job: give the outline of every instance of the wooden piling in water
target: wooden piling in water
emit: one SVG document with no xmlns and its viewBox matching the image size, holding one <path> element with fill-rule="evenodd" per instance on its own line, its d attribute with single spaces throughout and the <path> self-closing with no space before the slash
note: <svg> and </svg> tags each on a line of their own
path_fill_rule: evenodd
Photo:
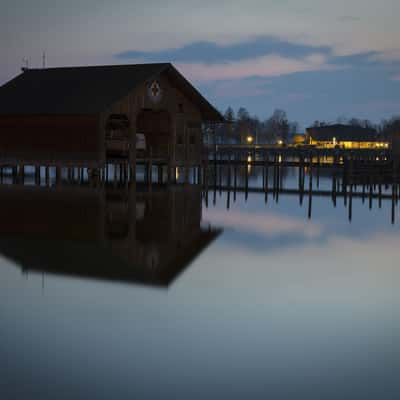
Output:
<svg viewBox="0 0 400 400">
<path fill-rule="evenodd" d="M 249 174 L 249 168 L 247 165 L 245 168 L 245 198 L 246 202 L 248 198 L 248 190 Z"/>
<path fill-rule="evenodd" d="M 45 182 L 46 186 L 49 186 L 50 178 L 49 170 L 49 166 L 45 166 Z"/>
<path fill-rule="evenodd" d="M 238 169 L 236 162 L 234 165 L 234 190 L 233 199 L 235 203 L 236 201 L 237 185 L 237 167 Z"/>
<path fill-rule="evenodd" d="M 352 220 L 352 206 L 353 190 L 353 186 L 350 182 L 349 189 L 349 199 L 348 216 L 349 222 L 353 221 Z"/>
<path fill-rule="evenodd" d="M 309 182 L 308 205 L 308 219 L 311 219 L 312 213 L 312 196 L 313 182 L 312 163 L 312 159 L 310 159 L 309 166 Z"/>
<path fill-rule="evenodd" d="M 40 183 L 40 166 L 35 166 L 34 169 L 35 167 L 34 173 L 35 179 L 35 183 L 36 185 L 40 185 L 41 181 Z"/>
<path fill-rule="evenodd" d="M 267 204 L 268 200 L 268 194 L 269 176 L 269 157 L 267 153 L 265 156 L 265 186 L 264 184 L 265 190 L 265 201 Z"/>
</svg>

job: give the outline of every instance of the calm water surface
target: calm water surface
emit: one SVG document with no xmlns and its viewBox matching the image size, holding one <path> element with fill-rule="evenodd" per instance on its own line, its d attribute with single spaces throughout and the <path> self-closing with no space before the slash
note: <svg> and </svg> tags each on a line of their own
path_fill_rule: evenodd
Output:
<svg viewBox="0 0 400 400">
<path fill-rule="evenodd" d="M 385 200 L 380 209 L 374 199 L 372 211 L 361 199 L 353 199 L 353 214 L 351 224 L 341 198 L 335 208 L 328 197 L 313 197 L 312 218 L 308 219 L 308 197 L 300 207 L 298 196 L 280 195 L 278 203 L 262 194 L 250 193 L 246 202 L 244 193 L 239 192 L 227 211 L 227 195 L 210 192 L 207 209 L 199 188 L 179 186 L 167 190 L 154 187 L 153 191 L 81 188 L 54 189 L 5 186 L 1 188 L 0 251 L 0 399 L 70 399 L 74 398 L 119 399 L 245 399 L 399 399 L 400 335 L 400 236 L 399 223 L 391 224 L 391 202 Z"/>
</svg>

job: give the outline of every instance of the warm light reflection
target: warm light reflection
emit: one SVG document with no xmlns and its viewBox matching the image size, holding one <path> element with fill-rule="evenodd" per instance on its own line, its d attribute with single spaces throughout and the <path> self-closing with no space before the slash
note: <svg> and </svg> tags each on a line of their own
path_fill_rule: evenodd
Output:
<svg viewBox="0 0 400 400">
<path fill-rule="evenodd" d="M 249 155 L 247 158 L 247 164 L 248 162 L 247 169 L 249 175 L 251 171 L 252 166 L 251 168 L 252 157 Z"/>
<path fill-rule="evenodd" d="M 254 139 L 253 138 L 253 137 L 249 135 L 249 137 L 248 135 L 246 139 L 248 143 L 252 143 Z"/>
</svg>

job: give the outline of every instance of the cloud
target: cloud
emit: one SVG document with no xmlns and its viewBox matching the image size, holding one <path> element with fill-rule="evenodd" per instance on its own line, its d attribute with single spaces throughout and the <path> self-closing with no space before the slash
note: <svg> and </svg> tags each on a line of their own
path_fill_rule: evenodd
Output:
<svg viewBox="0 0 400 400">
<path fill-rule="evenodd" d="M 225 81 L 213 82 L 209 85 L 209 89 L 212 93 L 214 97 L 219 98 L 228 98 L 233 99 L 237 98 L 250 97 L 261 96 L 266 95 L 270 93 L 270 89 L 268 86 L 268 82 L 257 80 L 259 79 L 254 80 L 245 79 L 241 80 L 229 80 Z"/>
<path fill-rule="evenodd" d="M 306 99 L 310 98 L 310 95 L 305 93 L 291 92 L 287 94 L 286 97 L 289 101 L 297 102 L 298 101 L 302 101 Z"/>
<path fill-rule="evenodd" d="M 302 72 L 326 70 L 336 70 L 342 68 L 336 65 L 329 64 L 326 55 L 317 53 L 301 58 L 291 58 L 273 54 L 253 59 L 248 59 L 235 62 L 226 62 L 217 64 L 195 63 L 178 63 L 177 66 L 188 78 L 200 82 L 224 80 L 248 78 L 249 77 L 275 77 Z"/>
<path fill-rule="evenodd" d="M 232 210 L 228 213 L 224 211 L 220 211 L 213 209 L 208 209 L 205 213 L 204 218 L 212 221 L 214 225 L 221 225 L 228 228 L 239 229 L 246 232 L 263 236 L 270 239 L 286 235 L 296 235 L 305 238 L 316 238 L 322 236 L 322 227 L 318 224 L 298 218 L 269 213 L 261 215 L 257 213 L 249 213 Z"/>
<path fill-rule="evenodd" d="M 400 62 L 400 49 L 390 49 L 379 52 L 377 52 L 371 55 L 370 58 L 372 61 L 376 61 L 389 63 L 396 62 Z"/>
<path fill-rule="evenodd" d="M 344 15 L 346 16 L 342 16 L 338 17 L 338 20 L 342 22 L 354 22 L 359 21 L 362 19 L 359 17 L 357 17 L 349 15 Z"/>
<path fill-rule="evenodd" d="M 360 112 L 367 113 L 378 112 L 383 113 L 388 115 L 393 114 L 398 114 L 400 109 L 400 100 L 391 101 L 393 100 L 372 100 L 370 101 L 352 105 L 354 112 Z"/>
<path fill-rule="evenodd" d="M 244 59 L 251 59 L 270 54 L 277 54 L 288 57 L 303 57 L 315 53 L 331 54 L 331 48 L 324 46 L 307 46 L 282 40 L 276 37 L 270 36 L 262 36 L 250 39 L 245 39 L 237 43 L 225 44 L 219 44 L 215 42 L 193 42 L 181 47 L 155 51 L 144 51 L 128 50 L 115 54 L 115 58 L 125 60 L 142 59 L 159 62 L 167 61 L 180 62 L 197 62 L 214 63 L 232 61 L 236 61 Z"/>
<path fill-rule="evenodd" d="M 396 81 L 400 81 L 400 74 L 399 74 L 392 76 L 391 80 Z"/>
</svg>

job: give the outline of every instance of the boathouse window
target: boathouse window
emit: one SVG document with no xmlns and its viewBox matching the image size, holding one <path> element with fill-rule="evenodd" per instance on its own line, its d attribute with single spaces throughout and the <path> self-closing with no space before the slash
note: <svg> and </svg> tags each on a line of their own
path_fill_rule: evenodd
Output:
<svg viewBox="0 0 400 400">
<path fill-rule="evenodd" d="M 182 134 L 178 134 L 177 137 L 177 143 L 178 145 L 182 145 L 183 143 L 183 136 Z"/>
<path fill-rule="evenodd" d="M 189 141 L 190 145 L 195 145 L 196 143 L 196 137 L 194 133 L 191 133 L 189 137 Z"/>
<path fill-rule="evenodd" d="M 178 104 L 178 109 L 179 113 L 183 113 L 184 111 L 183 104 L 181 103 Z"/>
</svg>

